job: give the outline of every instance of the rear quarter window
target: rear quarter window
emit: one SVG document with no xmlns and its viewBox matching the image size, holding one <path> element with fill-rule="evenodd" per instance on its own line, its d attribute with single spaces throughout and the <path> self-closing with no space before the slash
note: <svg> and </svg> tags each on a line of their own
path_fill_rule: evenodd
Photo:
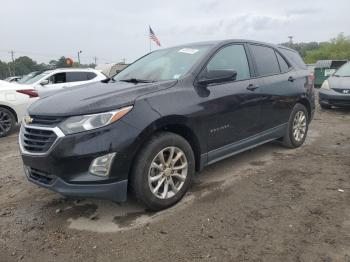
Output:
<svg viewBox="0 0 350 262">
<path fill-rule="evenodd" d="M 302 58 L 300 56 L 298 52 L 291 50 L 283 48 L 279 48 L 279 50 L 293 65 L 294 66 L 301 69 L 307 69 L 307 67 L 304 62 Z"/>
<path fill-rule="evenodd" d="M 96 74 L 92 72 L 88 72 L 87 75 L 87 80 L 91 80 L 95 78 L 97 75 Z"/>
</svg>

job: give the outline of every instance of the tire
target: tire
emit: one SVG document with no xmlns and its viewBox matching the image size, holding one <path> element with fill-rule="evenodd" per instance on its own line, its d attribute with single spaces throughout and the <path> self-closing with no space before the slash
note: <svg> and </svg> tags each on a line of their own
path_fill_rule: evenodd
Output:
<svg viewBox="0 0 350 262">
<path fill-rule="evenodd" d="M 184 196 L 191 184 L 195 171 L 195 161 L 194 154 L 190 145 L 184 138 L 176 134 L 168 132 L 162 132 L 154 135 L 139 152 L 134 162 L 130 179 L 130 188 L 136 197 L 136 199 L 150 209 L 155 211 L 167 208 L 175 204 Z M 173 158 L 176 161 L 167 168 L 166 167 L 172 151 Z M 157 191 L 158 182 L 161 184 Z M 179 156 L 182 156 L 177 160 L 175 158 Z M 179 169 L 181 167 L 185 168 Z"/>
<path fill-rule="evenodd" d="M 297 103 L 294 107 L 291 114 L 288 122 L 287 127 L 286 133 L 283 138 L 283 142 L 282 142 L 285 147 L 292 148 L 296 148 L 301 146 L 304 142 L 306 138 L 308 130 L 309 120 L 308 112 L 306 108 L 301 104 Z M 300 131 L 296 131 L 296 129 L 298 130 Z"/>
<path fill-rule="evenodd" d="M 16 120 L 14 114 L 9 110 L 3 107 L 0 107 L 0 137 L 4 137 L 11 133 L 16 124 Z"/>
</svg>

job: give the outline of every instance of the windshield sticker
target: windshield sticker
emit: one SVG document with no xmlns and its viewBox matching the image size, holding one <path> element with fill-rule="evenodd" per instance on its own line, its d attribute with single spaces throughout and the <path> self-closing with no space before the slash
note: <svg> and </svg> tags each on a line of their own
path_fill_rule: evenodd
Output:
<svg viewBox="0 0 350 262">
<path fill-rule="evenodd" d="M 184 48 L 178 51 L 178 52 L 190 54 L 194 54 L 198 52 L 200 50 L 196 49 L 188 48 Z"/>
</svg>

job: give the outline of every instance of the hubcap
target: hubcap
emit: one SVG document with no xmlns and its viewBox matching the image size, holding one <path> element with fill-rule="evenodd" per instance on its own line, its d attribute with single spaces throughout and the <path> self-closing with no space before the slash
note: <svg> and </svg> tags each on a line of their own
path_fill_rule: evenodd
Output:
<svg viewBox="0 0 350 262">
<path fill-rule="evenodd" d="M 299 142 L 304 138 L 306 131 L 306 116 L 304 112 L 302 111 L 298 111 L 295 116 L 294 118 L 293 125 L 293 136 L 296 141 Z"/>
<path fill-rule="evenodd" d="M 158 198 L 163 199 L 168 199 L 176 195 L 180 191 L 184 184 L 186 180 L 188 171 L 188 162 L 186 157 L 183 151 L 177 147 L 167 147 L 160 151 L 155 157 L 152 162 L 148 174 L 148 181 L 151 192 Z"/>
<path fill-rule="evenodd" d="M 10 116 L 7 112 L 0 109 L 0 135 L 2 135 L 6 133 L 11 129 L 12 125 L 11 117 Z"/>
</svg>

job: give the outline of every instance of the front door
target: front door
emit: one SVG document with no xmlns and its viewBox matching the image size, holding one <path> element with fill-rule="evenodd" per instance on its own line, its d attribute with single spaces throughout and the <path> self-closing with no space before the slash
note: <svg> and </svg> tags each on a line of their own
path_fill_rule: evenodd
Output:
<svg viewBox="0 0 350 262">
<path fill-rule="evenodd" d="M 205 116 L 204 118 L 207 134 L 208 151 L 226 147 L 236 142 L 254 135 L 260 132 L 260 124 L 261 110 L 260 97 L 257 91 L 257 80 L 251 78 L 250 69 L 244 44 L 234 44 L 224 47 L 217 52 L 211 59 L 204 70 L 224 70 L 222 69 L 235 70 L 237 73 L 236 81 L 218 84 L 207 85 L 208 95 L 201 104 L 204 108 Z"/>
</svg>

